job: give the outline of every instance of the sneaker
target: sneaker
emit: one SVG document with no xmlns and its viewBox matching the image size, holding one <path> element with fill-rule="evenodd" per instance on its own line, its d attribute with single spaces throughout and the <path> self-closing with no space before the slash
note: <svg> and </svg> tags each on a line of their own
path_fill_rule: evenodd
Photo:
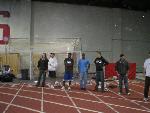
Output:
<svg viewBox="0 0 150 113">
<path fill-rule="evenodd" d="M 64 86 L 60 89 L 65 90 L 65 87 Z"/>
<path fill-rule="evenodd" d="M 104 91 L 109 91 L 109 89 L 107 88 L 105 88 Z"/>
<path fill-rule="evenodd" d="M 148 102 L 148 98 L 147 98 L 142 99 L 146 102 L 147 100 Z"/>
<path fill-rule="evenodd" d="M 68 87 L 68 90 L 71 90 L 71 87 Z"/>
<path fill-rule="evenodd" d="M 127 95 L 130 95 L 132 93 L 128 92 Z"/>
<path fill-rule="evenodd" d="M 123 93 L 119 92 L 117 93 L 120 95 Z"/>
<path fill-rule="evenodd" d="M 51 84 L 51 88 L 54 89 L 54 86 L 52 85 Z"/>
</svg>

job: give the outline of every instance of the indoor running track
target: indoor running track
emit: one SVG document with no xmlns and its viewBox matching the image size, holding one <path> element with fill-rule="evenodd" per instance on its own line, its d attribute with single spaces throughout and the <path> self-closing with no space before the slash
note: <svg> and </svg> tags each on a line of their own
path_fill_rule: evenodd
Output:
<svg viewBox="0 0 150 113">
<path fill-rule="evenodd" d="M 131 95 L 118 95 L 118 91 L 117 87 L 113 88 L 109 88 L 109 91 L 102 93 L 93 91 L 94 85 L 89 85 L 86 91 L 83 91 L 79 90 L 79 85 L 76 85 L 72 86 L 72 90 L 70 91 L 61 90 L 60 88 L 54 89 L 49 88 L 48 86 L 44 87 L 35 87 L 34 85 L 25 83 L 20 83 L 16 84 L 10 83 L 0 83 L 0 113 L 146 113 L 150 112 L 150 101 L 146 102 L 143 101 L 143 88 L 144 84 L 141 82 L 130 81 L 130 85 L 129 83 Z M 113 85 L 118 84 L 114 80 Z"/>
</svg>

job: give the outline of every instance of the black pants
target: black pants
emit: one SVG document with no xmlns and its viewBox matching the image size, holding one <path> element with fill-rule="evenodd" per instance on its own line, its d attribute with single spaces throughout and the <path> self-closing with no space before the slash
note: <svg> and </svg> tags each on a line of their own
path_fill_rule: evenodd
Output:
<svg viewBox="0 0 150 113">
<path fill-rule="evenodd" d="M 129 93 L 128 82 L 128 77 L 125 75 L 127 74 L 123 75 L 119 75 L 119 92 L 122 93 L 122 83 L 124 80 L 125 90 L 126 88 L 126 93 Z"/>
<path fill-rule="evenodd" d="M 96 85 L 95 89 L 98 90 L 99 82 L 101 82 L 101 90 L 103 93 L 104 89 L 104 74 L 103 70 L 101 71 L 96 71 Z"/>
<path fill-rule="evenodd" d="M 144 97 L 147 98 L 148 98 L 148 95 L 150 83 L 150 77 L 146 76 L 145 78 L 145 82 L 144 93 Z"/>
<path fill-rule="evenodd" d="M 43 75 L 42 87 L 43 86 L 45 85 L 46 73 L 46 71 L 45 70 L 41 70 L 40 69 L 39 74 L 37 85 L 40 85 L 40 83 L 42 75 Z"/>
<path fill-rule="evenodd" d="M 9 76 L 12 74 L 5 74 L 1 76 L 1 81 L 4 82 L 12 82 L 13 81 L 13 77 Z"/>
<path fill-rule="evenodd" d="M 54 78 L 56 78 L 56 71 L 49 71 L 49 77 Z"/>
</svg>

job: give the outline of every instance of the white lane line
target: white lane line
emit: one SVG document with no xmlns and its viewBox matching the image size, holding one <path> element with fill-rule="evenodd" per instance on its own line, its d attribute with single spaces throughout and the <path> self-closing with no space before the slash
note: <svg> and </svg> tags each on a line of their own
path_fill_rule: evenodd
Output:
<svg viewBox="0 0 150 113">
<path fill-rule="evenodd" d="M 120 105 L 116 105 L 116 104 L 105 103 L 110 105 L 126 108 L 128 109 L 138 110 L 138 111 L 146 111 L 146 112 L 150 112 L 150 111 L 147 111 L 147 110 L 137 109 L 138 108 L 126 107 L 126 106 L 120 106 Z M 76 108 L 74 106 L 71 106 L 71 105 L 66 105 L 67 104 L 57 103 L 57 102 L 46 101 L 46 100 L 44 102 L 48 102 L 48 103 L 56 104 L 57 105 L 65 106 L 66 107 Z M 36 111 L 36 112 L 40 112 L 41 113 L 41 111 L 35 110 L 35 109 L 27 108 L 27 107 L 19 106 L 19 105 L 10 104 L 13 106 L 24 108 L 29 110 Z M 86 108 L 80 108 L 80 107 L 78 107 L 79 109 L 86 110 L 86 111 L 97 112 L 97 113 L 102 113 L 103 112 L 95 111 L 95 110 L 86 109 Z M 40 101 L 40 99 L 34 99 L 34 98 L 30 98 L 30 97 L 24 97 L 25 98 L 36 100 Z M 2 102 L 1 100 L 0 103 L 9 104 L 10 103 Z M 90 99 L 89 102 L 93 102 Z M 97 103 L 102 103 L 102 102 L 97 102 Z M 23 97 L 23 96 L 22 96 Z M 80 99 L 79 99 L 80 100 Z"/>
<path fill-rule="evenodd" d="M 5 83 L 1 86 L 0 87 L 1 88 L 7 83 Z"/>
<path fill-rule="evenodd" d="M 78 94 L 92 95 L 88 93 L 85 93 L 84 92 L 82 93 L 82 92 L 76 92 L 76 91 L 68 91 L 73 93 L 78 93 Z M 118 97 L 112 97 L 112 96 L 97 95 L 97 94 L 94 94 L 98 96 L 102 96 L 102 97 L 109 97 L 110 98 L 122 99 L 122 98 L 118 98 Z M 33 93 L 42 93 L 38 91 L 26 90 L 26 89 L 24 89 L 22 91 L 26 91 L 26 92 L 33 92 Z M 14 89 L 14 90 L 18 90 L 16 88 L 7 88 L 7 89 Z M 50 93 L 44 93 L 44 94 L 50 94 Z M 56 89 L 56 90 L 60 91 L 59 89 Z M 58 94 L 54 94 L 54 95 L 58 95 Z M 63 96 L 63 95 L 60 95 L 60 96 Z M 45 88 L 46 89 L 46 88 Z M 62 91 L 62 90 L 61 90 Z"/>
<path fill-rule="evenodd" d="M 142 105 L 141 105 L 138 103 L 127 98 L 123 96 L 116 93 L 117 95 L 126 99 L 130 102 L 142 107 L 143 108 L 149 111 L 150 111 L 150 109 Z M 115 82 L 117 83 L 113 83 L 116 84 L 118 85 L 118 82 Z M 113 92 L 115 93 L 114 90 Z"/>
<path fill-rule="evenodd" d="M 140 109 L 136 108 L 123 106 L 114 104 L 107 103 L 110 104 L 108 105 L 120 107 L 128 109 L 131 109 L 139 111 L 150 112 L 149 110 Z"/>
<path fill-rule="evenodd" d="M 107 103 L 105 104 L 112 105 L 122 107 L 130 109 L 142 111 L 146 111 L 147 110 L 143 110 L 135 108 L 128 107 L 124 106 L 118 105 Z M 83 99 L 79 98 L 71 97 L 72 98 L 85 101 L 89 102 L 102 103 L 104 102 L 95 101 Z M 41 101 L 41 99 L 36 99 L 31 97 L 19 96 L 18 94 L 18 97 L 21 97 L 33 100 Z M 55 102 L 47 101 L 46 100 L 43 102 L 46 102 L 58 104 L 64 106 L 62 105 L 66 106 L 70 107 L 71 106 L 67 105 Z M 81 109 L 94 112 L 99 112 L 97 111 L 93 111 L 89 109 L 77 107 L 80 109 Z M 66 96 L 59 95 L 51 94 L 47 94 L 49 95 L 53 95 L 63 97 L 68 97 Z M 10 94 L 4 93 L 2 94 L 13 95 L 14 97 L 14 94 Z M 71 107 L 76 108 L 74 106 Z M 17 104 L 16 106 L 18 106 Z M 5 102 L 4 101 L 4 103 L 5 103 Z M 12 105 L 13 105 L 13 104 L 12 103 Z M 31 108 L 30 107 L 30 109 L 31 109 Z"/>
<path fill-rule="evenodd" d="M 66 90 L 64 90 L 67 96 L 74 106 L 78 112 L 79 113 L 81 113 L 80 109 L 79 109 L 73 100 L 69 95 Z"/>
<path fill-rule="evenodd" d="M 144 94 L 135 90 L 131 89 L 130 90 L 137 93 L 141 95 L 145 95 Z"/>
<path fill-rule="evenodd" d="M 143 86 L 131 83 L 129 84 L 131 84 L 138 87 L 143 88 L 145 87 Z"/>
<path fill-rule="evenodd" d="M 109 96 L 100 95 L 94 94 L 98 96 L 111 98 L 122 99 L 126 100 L 128 99 L 122 98 L 113 97 Z M 22 91 L 30 92 L 37 93 L 41 94 L 41 92 L 37 91 L 27 90 L 23 89 Z M 89 93 L 84 93 L 80 92 L 70 91 L 71 92 L 76 93 L 89 95 Z M 145 103 L 150 103 L 150 102 L 146 102 L 135 100 L 131 100 L 133 101 Z M 59 94 L 55 94 L 45 93 L 44 94 L 57 95 Z M 15 88 L 8 88 L 7 86 L 7 89 L 11 89 L 18 90 Z M 63 90 L 57 89 L 54 90 L 62 91 Z M 58 95 L 61 96 L 66 97 L 68 96 Z M 5 93 L 8 94 L 10 93 Z M 47 89 L 46 87 L 45 89 Z M 1 93 L 3 93 L 2 91 Z M 11 93 L 11 95 L 12 95 L 12 94 Z M 90 95 L 91 95 L 91 94 L 90 93 Z"/>
<path fill-rule="evenodd" d="M 41 112 L 43 113 L 44 111 L 43 105 L 44 107 L 43 103 L 44 105 L 44 100 L 43 95 L 44 97 L 43 88 L 42 86 L 42 92 L 41 105 Z"/>
<path fill-rule="evenodd" d="M 76 91 L 70 91 L 68 92 L 73 92 L 85 94 L 89 95 L 89 93 L 82 92 Z M 63 92 L 63 90 L 59 89 L 46 88 L 44 89 L 49 89 L 59 91 Z"/>
<path fill-rule="evenodd" d="M 94 110 L 84 108 L 78 107 L 73 106 L 60 103 L 48 101 L 43 101 L 45 102 L 54 104 L 66 107 L 74 108 L 78 109 L 76 108 L 83 110 L 85 110 L 91 112 L 102 113 L 102 112 Z"/>
<path fill-rule="evenodd" d="M 115 94 L 129 101 L 130 102 L 142 107 L 143 108 L 149 111 L 150 109 L 142 105 L 141 105 L 138 103 L 127 98 L 121 95 L 120 95 L 117 93 L 109 89 L 109 91 L 110 91 Z"/>
<path fill-rule="evenodd" d="M 40 113 L 42 112 L 40 111 L 26 107 L 25 107 L 18 105 L 12 104 L 5 102 L 0 101 L 0 103 L 6 104 L 10 104 L 10 105 L 15 107 L 22 108 L 32 111 Z"/>
<path fill-rule="evenodd" d="M 34 92 L 38 93 L 42 93 L 38 91 L 25 90 L 24 91 Z M 138 101 L 136 100 L 132 100 L 133 102 L 137 101 L 136 102 L 149 103 L 149 102 Z M 70 92 L 72 92 L 84 94 L 88 94 L 86 93 L 80 92 L 72 91 Z M 6 87 L 9 89 L 15 89 L 18 90 L 15 88 L 10 88 Z M 54 89 L 52 90 L 57 90 L 62 91 L 59 89 Z M 123 98 L 126 100 L 129 100 L 125 98 Z M 45 89 L 49 89 L 51 88 L 47 88 Z M 5 85 L 4 83 L 3 86 Z M 102 95 L 97 95 L 100 96 Z M 1 87 L 2 87 L 2 86 L 1 85 Z M 104 95 L 104 97 L 105 97 L 105 96 Z M 120 99 L 121 99 L 121 98 L 120 97 Z"/>
<path fill-rule="evenodd" d="M 11 101 L 5 109 L 3 113 L 7 113 L 6 112 L 10 106 L 17 96 L 21 89 L 24 85 L 24 83 L 19 90 L 17 92 Z"/>
<path fill-rule="evenodd" d="M 93 93 L 90 91 L 88 91 L 88 92 L 100 101 L 104 103 L 102 104 L 104 104 L 112 110 L 117 113 L 120 113 L 112 107 L 110 106 L 98 97 Z"/>
<path fill-rule="evenodd" d="M 51 93 L 43 93 L 47 95 L 53 95 L 53 96 L 63 97 L 63 98 L 69 98 L 67 96 L 59 95 L 58 94 L 51 94 Z M 78 100 L 85 100 L 85 101 L 98 102 L 98 101 L 89 100 L 89 99 L 78 98 L 78 97 L 70 97 L 75 99 L 78 99 Z M 36 98 L 32 98 L 32 97 L 21 96 L 21 95 L 18 95 L 18 97 L 24 97 L 24 98 L 29 98 L 30 99 L 30 98 L 34 100 L 37 100 L 40 101 L 39 99 Z M 40 92 L 36 92 L 37 91 L 23 90 L 27 92 L 41 93 Z M 142 103 L 146 103 L 149 104 L 150 102 L 143 102 L 143 101 L 132 100 L 132 101 L 136 101 L 136 102 L 142 102 Z M 10 93 L 4 93 L 4 92 L 0 92 L 1 94 L 7 94 L 7 95 L 11 95 L 14 96 L 14 94 L 10 94 Z M 115 99 L 119 99 L 119 100 L 128 100 L 128 99 L 124 99 L 124 98 L 117 98 L 115 97 Z M 100 96 L 100 97 L 103 97 L 103 98 L 111 98 L 111 97 L 108 96 Z M 99 96 L 99 95 L 96 95 Z M 113 97 L 112 98 L 113 98 Z"/>
<path fill-rule="evenodd" d="M 139 89 L 139 87 L 143 89 L 144 91 L 144 86 L 137 85 L 133 83 L 130 83 L 130 84 L 138 87 Z M 131 89 L 133 91 L 139 94 L 144 95 L 144 94 L 138 91 Z"/>
<path fill-rule="evenodd" d="M 85 94 L 89 95 L 89 93 L 82 92 L 76 91 L 71 91 L 69 92 L 73 92 L 81 94 Z M 49 89 L 57 91 L 59 91 L 63 92 L 63 90 L 59 89 L 46 88 L 45 86 L 45 89 Z M 16 88 L 3 87 L 4 88 L 12 89 L 19 90 Z M 39 92 L 42 93 L 39 91 L 34 91 L 30 90 L 32 92 Z M 21 89 L 24 90 L 26 89 Z M 29 91 L 29 90 L 25 90 L 28 91 Z M 0 88 L 1 88 L 1 87 L 0 86 Z"/>
<path fill-rule="evenodd" d="M 34 111 L 41 113 L 43 113 L 43 112 L 30 108 L 21 106 L 19 105 L 11 104 L 6 102 L 0 101 L 0 103 L 6 104 L 10 104 L 10 105 L 22 108 L 29 110 Z M 50 103 L 63 106 L 67 107 L 76 108 L 77 110 L 77 107 L 73 106 L 60 103 L 49 101 L 44 100 L 44 102 Z M 78 109 L 86 110 L 87 111 L 97 113 L 102 113 L 102 112 L 97 111 L 84 108 L 78 107 Z M 19 96 L 21 97 L 28 98 L 28 99 L 41 101 L 41 99 L 36 99 L 29 97 Z"/>
<path fill-rule="evenodd" d="M 89 95 L 89 93 L 81 92 L 74 91 L 70 91 L 70 92 L 82 94 L 85 94 Z M 27 90 L 23 89 L 23 91 L 27 91 L 31 92 L 42 93 L 38 91 Z M 99 96 L 108 97 L 113 98 L 122 99 L 120 98 L 114 97 L 101 95 L 96 95 Z M 0 88 L 5 88 L 10 89 L 19 90 L 16 88 L 2 87 L 2 85 Z M 63 91 L 61 89 L 52 89 L 53 90 Z M 132 90 L 135 92 L 137 92 L 138 93 L 138 91 L 135 91 L 136 90 L 130 89 Z M 3 86 L 7 84 L 6 83 L 4 84 L 3 82 Z M 44 88 L 46 89 L 50 89 L 52 88 Z M 143 94 L 141 93 L 139 92 L 140 93 L 139 94 Z M 136 101 L 135 99 L 134 101 Z M 17 83 L 17 85 L 18 85 L 18 84 Z M 24 86 L 25 86 L 25 85 L 24 84 Z"/>
<path fill-rule="evenodd" d="M 136 83 L 129 82 L 130 84 L 143 88 L 145 87 L 143 87 L 144 85 L 145 84 L 141 85 L 137 85 Z"/>
</svg>

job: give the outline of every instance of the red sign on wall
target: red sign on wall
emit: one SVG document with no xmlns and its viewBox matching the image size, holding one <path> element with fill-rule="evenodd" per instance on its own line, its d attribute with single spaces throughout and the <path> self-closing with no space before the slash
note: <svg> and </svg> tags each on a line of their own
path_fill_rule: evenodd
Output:
<svg viewBox="0 0 150 113">
<path fill-rule="evenodd" d="M 2 29 L 2 33 L 3 31 L 2 36 L 2 37 L 0 41 L 0 44 L 8 44 L 8 43 L 10 36 L 10 28 L 8 24 L 0 24 L 0 29 Z M 7 11 L 0 11 L 0 15 L 1 15 L 5 18 L 9 18 L 10 17 L 10 13 Z"/>
</svg>

